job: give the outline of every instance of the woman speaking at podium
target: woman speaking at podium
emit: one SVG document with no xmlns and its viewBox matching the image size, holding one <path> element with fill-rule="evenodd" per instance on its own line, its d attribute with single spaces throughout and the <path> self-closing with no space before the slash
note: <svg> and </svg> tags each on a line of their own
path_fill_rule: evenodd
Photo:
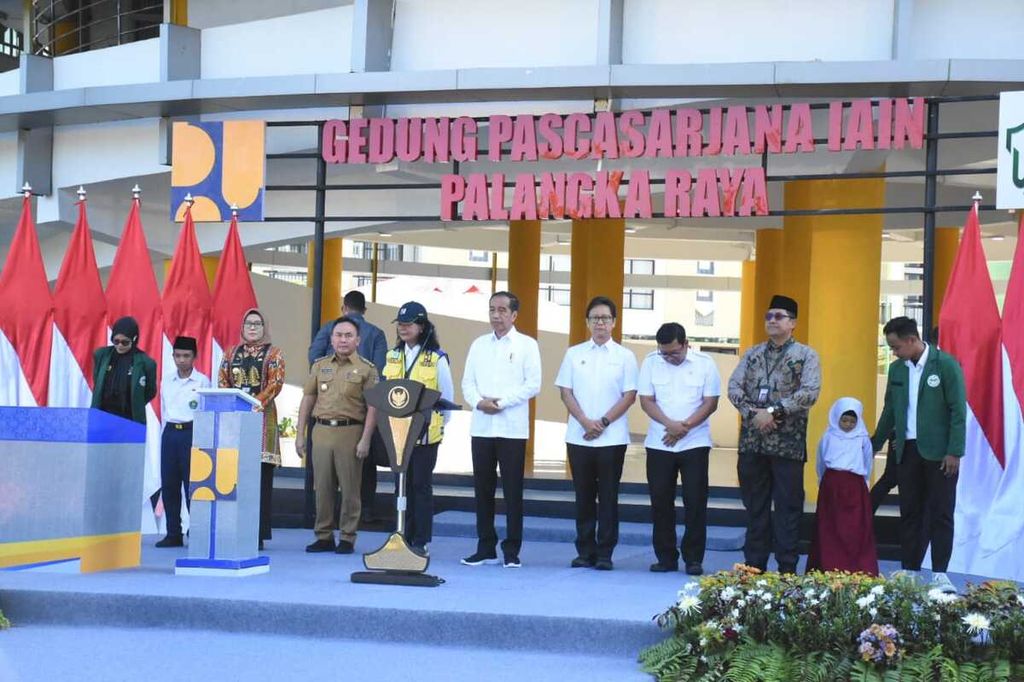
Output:
<svg viewBox="0 0 1024 682">
<path fill-rule="evenodd" d="M 397 328 L 397 342 L 393 349 L 388 352 L 383 373 L 385 380 L 405 378 L 422 383 L 428 388 L 439 391 L 443 400 L 454 401 L 454 388 L 448 357 L 441 349 L 434 325 L 428 318 L 426 308 L 418 302 L 412 301 L 402 305 L 395 320 Z M 447 414 L 434 410 L 411 454 L 407 471 L 408 490 L 408 509 L 406 525 L 406 541 L 414 551 L 425 555 L 432 535 L 433 500 L 432 478 Z"/>
</svg>

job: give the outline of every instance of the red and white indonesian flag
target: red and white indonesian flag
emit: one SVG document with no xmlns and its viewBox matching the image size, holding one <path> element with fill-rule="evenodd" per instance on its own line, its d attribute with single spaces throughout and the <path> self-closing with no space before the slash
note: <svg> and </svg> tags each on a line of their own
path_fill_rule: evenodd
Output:
<svg viewBox="0 0 1024 682">
<path fill-rule="evenodd" d="M 198 347 L 195 369 L 210 377 L 210 349 L 212 297 L 203 267 L 190 208 L 187 209 L 182 230 L 165 284 L 162 302 L 164 333 L 164 366 L 166 375 L 176 371 L 171 353 L 174 339 L 179 336 L 188 336 L 196 339 Z"/>
<path fill-rule="evenodd" d="M 54 292 L 54 325 L 49 383 L 49 405 L 56 407 L 88 407 L 91 403 L 93 388 L 93 351 L 108 344 L 109 331 L 106 316 L 106 302 L 96 261 L 86 214 L 86 201 L 79 201 L 78 220 L 65 254 Z"/>
<path fill-rule="evenodd" d="M 0 406 L 43 406 L 47 405 L 50 365 L 50 352 L 53 318 L 53 301 L 47 278 L 31 209 L 31 199 L 27 195 L 23 201 L 21 216 L 0 277 L 0 394 Z"/>
<path fill-rule="evenodd" d="M 124 316 L 133 316 L 138 323 L 140 331 L 138 347 L 157 362 L 157 378 L 161 377 L 163 333 L 162 314 L 160 296 L 140 218 L 140 202 L 136 198 L 132 203 L 115 257 L 107 287 L 108 324 Z M 149 498 L 160 489 L 160 441 L 161 431 L 159 415 L 160 399 L 158 395 L 147 407 L 146 457 L 142 506 L 143 533 L 155 533 L 157 526 Z"/>
<path fill-rule="evenodd" d="M 1006 460 L 1004 392 L 1004 357 L 1001 336 L 1002 324 L 981 241 L 977 204 L 969 213 L 940 314 L 940 346 L 958 360 L 963 369 L 967 396 L 967 416 L 965 453 L 961 461 L 956 503 L 954 543 L 950 567 L 952 571 L 994 577 L 1004 575 L 1011 567 L 997 565 L 983 551 L 985 535 L 991 531 L 990 511 L 996 503 L 995 495 L 1002 482 Z"/>
<path fill-rule="evenodd" d="M 1024 430 L 1021 408 L 1024 403 L 1024 214 L 1022 212 L 1018 229 L 1018 239 L 1004 303 L 1002 324 L 1005 457 L 1002 475 L 995 490 L 988 493 L 993 497 L 981 531 L 979 545 L 971 563 L 972 573 L 1020 581 L 1024 580 L 1024 483 Z"/>
<path fill-rule="evenodd" d="M 212 370 L 211 381 L 215 387 L 217 383 L 217 374 L 225 348 L 239 343 L 242 317 L 247 310 L 257 307 L 257 301 L 239 234 L 237 216 L 233 216 L 219 263 L 214 284 L 212 315 Z"/>
</svg>

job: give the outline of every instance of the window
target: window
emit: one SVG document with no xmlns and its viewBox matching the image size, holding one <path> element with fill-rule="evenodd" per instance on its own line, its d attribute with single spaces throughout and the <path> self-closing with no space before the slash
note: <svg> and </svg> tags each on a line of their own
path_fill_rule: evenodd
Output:
<svg viewBox="0 0 1024 682">
<path fill-rule="evenodd" d="M 549 285 L 551 286 L 541 286 L 540 292 L 544 300 L 556 303 L 556 304 L 566 306 L 570 305 L 570 289 L 566 287 Z"/>
<path fill-rule="evenodd" d="M 626 259 L 624 262 L 624 274 L 649 275 L 654 275 L 654 259 Z"/>
<path fill-rule="evenodd" d="M 905 280 L 914 281 L 918 281 L 923 280 L 923 263 L 906 263 L 904 267 L 904 276 Z"/>
<path fill-rule="evenodd" d="M 541 263 L 541 269 L 554 272 L 566 272 L 570 271 L 570 257 L 562 255 L 543 255 Z"/>
<path fill-rule="evenodd" d="M 653 310 L 654 306 L 654 289 L 636 289 L 630 288 L 623 291 L 623 309 L 647 310 Z"/>
<path fill-rule="evenodd" d="M 356 275 L 354 278 L 354 284 L 355 288 L 359 288 L 372 285 L 372 276 L 364 275 Z"/>
<path fill-rule="evenodd" d="M 416 257 L 415 248 L 411 254 L 407 254 L 402 244 L 380 243 L 378 250 L 378 257 L 380 261 L 400 261 L 407 260 L 407 256 L 411 256 L 408 260 L 415 261 Z M 353 254 L 355 258 L 362 259 L 372 259 L 373 255 L 373 242 L 366 241 L 354 242 Z"/>
<path fill-rule="evenodd" d="M 490 262 L 491 258 L 491 252 L 487 251 L 473 250 L 469 250 L 469 260 L 472 262 L 481 262 L 486 263 Z"/>
<path fill-rule="evenodd" d="M 711 290 L 696 290 L 696 300 L 703 302 L 714 302 L 714 292 Z"/>
<path fill-rule="evenodd" d="M 905 296 L 904 303 L 904 315 L 915 320 L 920 327 L 923 321 L 923 297 L 918 295 Z"/>
<path fill-rule="evenodd" d="M 698 274 L 707 275 L 715 275 L 714 261 L 705 261 L 697 260 L 697 270 Z"/>
<path fill-rule="evenodd" d="M 707 314 L 703 314 L 699 311 L 695 311 L 695 326 L 714 326 L 714 311 L 710 310 Z"/>
</svg>

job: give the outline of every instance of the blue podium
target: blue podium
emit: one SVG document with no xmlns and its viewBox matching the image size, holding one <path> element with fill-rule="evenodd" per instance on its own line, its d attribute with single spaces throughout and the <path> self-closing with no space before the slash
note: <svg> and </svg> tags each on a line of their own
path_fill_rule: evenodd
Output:
<svg viewBox="0 0 1024 682">
<path fill-rule="evenodd" d="M 203 389 L 199 391 L 200 405 L 194 416 L 190 472 L 191 505 L 188 557 L 176 560 L 175 573 L 181 575 L 244 576 L 265 573 L 270 569 L 269 557 L 258 555 L 260 480 L 263 415 L 253 409 L 261 404 L 249 395 L 236 389 Z"/>
</svg>

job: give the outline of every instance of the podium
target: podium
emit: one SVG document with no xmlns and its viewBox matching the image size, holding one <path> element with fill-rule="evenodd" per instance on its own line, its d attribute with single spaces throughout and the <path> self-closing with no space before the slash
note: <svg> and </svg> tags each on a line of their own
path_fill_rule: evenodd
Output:
<svg viewBox="0 0 1024 682">
<path fill-rule="evenodd" d="M 363 555 L 365 571 L 352 573 L 351 581 L 355 583 L 367 583 L 435 587 L 444 582 L 441 578 L 424 573 L 429 565 L 429 557 L 412 550 L 404 537 L 406 504 L 405 475 L 413 448 L 429 422 L 431 415 L 441 396 L 438 391 L 426 388 L 422 383 L 408 379 L 393 379 L 379 383 L 364 393 L 366 402 L 377 409 L 377 428 L 385 444 L 392 470 L 398 476 L 398 493 L 396 497 L 397 517 L 396 530 L 379 549 Z M 457 405 L 444 401 L 444 409 L 460 409 Z"/>
<path fill-rule="evenodd" d="M 235 389 L 202 389 L 197 391 L 201 404 L 194 414 L 190 470 L 190 534 L 187 557 L 176 560 L 175 574 L 237 577 L 270 572 L 270 557 L 258 556 L 261 452 L 262 454 L 263 415 L 253 409 L 261 404 L 245 392 Z"/>
</svg>

